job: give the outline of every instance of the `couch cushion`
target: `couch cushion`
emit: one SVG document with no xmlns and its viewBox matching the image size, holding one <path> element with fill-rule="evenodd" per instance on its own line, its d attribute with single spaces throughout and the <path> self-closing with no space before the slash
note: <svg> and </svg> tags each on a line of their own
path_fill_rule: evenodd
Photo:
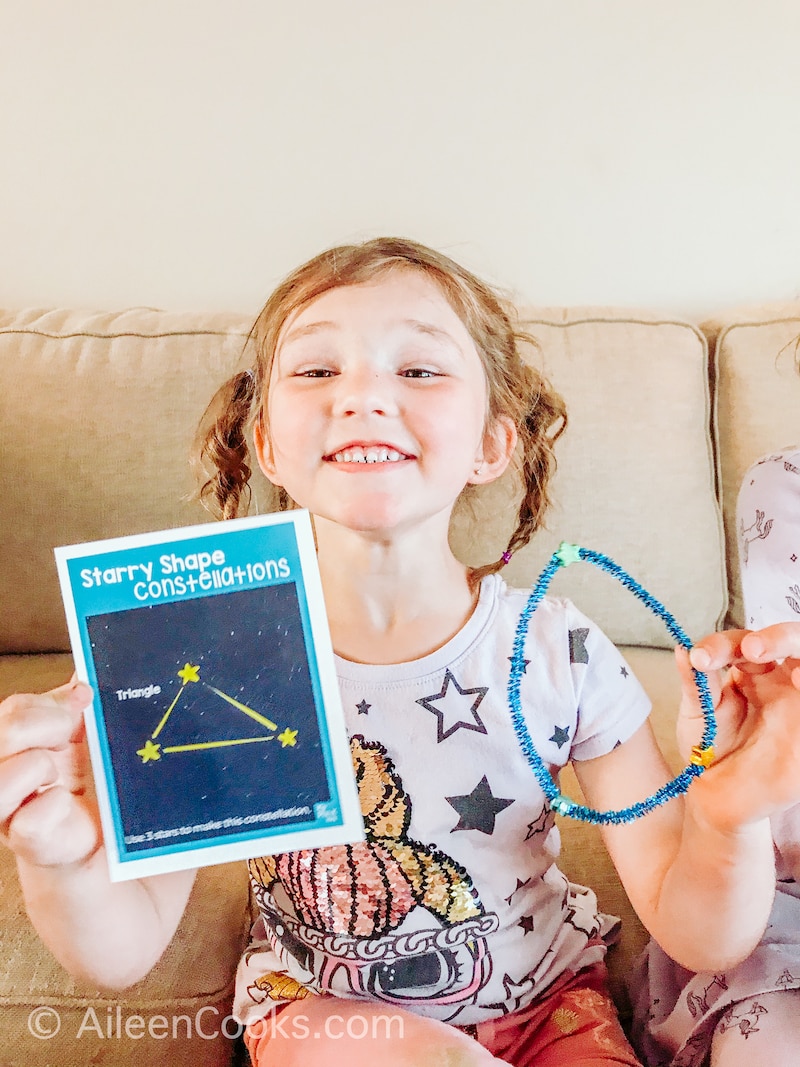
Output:
<svg viewBox="0 0 800 1067">
<path fill-rule="evenodd" d="M 0 312 L 0 500 L 0 541 L 4 552 L 0 568 L 0 652 L 67 650 L 68 644 L 53 555 L 54 546 L 209 520 L 207 512 L 183 499 L 193 486 L 187 460 L 196 425 L 215 388 L 236 366 L 250 323 L 241 317 L 221 314 L 180 314 L 136 309 L 108 314 L 71 311 Z"/>
<path fill-rule="evenodd" d="M 665 605 L 694 640 L 714 629 L 725 610 L 724 568 L 721 523 L 716 503 L 705 339 L 697 328 L 683 322 L 621 310 L 564 308 L 550 311 L 524 310 L 523 322 L 542 347 L 527 354 L 542 368 L 565 397 L 570 424 L 557 446 L 558 470 L 554 485 L 555 503 L 543 531 L 506 567 L 506 577 L 516 585 L 529 586 L 561 539 L 581 544 L 611 556 Z M 662 623 L 611 578 L 587 564 L 578 564 L 555 578 L 551 590 L 568 596 L 618 643 L 667 647 L 673 644 Z M 510 512 L 515 490 L 509 478 L 485 492 L 475 506 L 478 523 L 465 511 L 455 521 L 454 542 L 459 552 L 473 562 L 499 558 L 511 530 Z"/>
<path fill-rule="evenodd" d="M 739 575 L 736 529 L 736 500 L 743 475 L 753 462 L 769 452 L 799 443 L 800 381 L 796 365 L 800 335 L 800 303 L 763 305 L 737 309 L 704 324 L 713 351 L 716 374 L 715 420 L 718 440 L 720 478 L 730 585 L 728 624 L 735 626 L 743 625 L 744 616 Z"/>
</svg>

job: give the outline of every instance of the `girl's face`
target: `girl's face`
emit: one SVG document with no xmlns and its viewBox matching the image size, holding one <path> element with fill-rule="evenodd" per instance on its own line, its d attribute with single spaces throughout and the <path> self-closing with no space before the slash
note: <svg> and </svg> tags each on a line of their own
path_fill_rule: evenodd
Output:
<svg viewBox="0 0 800 1067">
<path fill-rule="evenodd" d="M 265 430 L 256 426 L 256 451 L 266 476 L 314 514 L 359 531 L 389 534 L 439 516 L 445 523 L 464 485 L 491 481 L 507 467 L 516 439 L 512 423 L 502 419 L 487 429 L 487 384 L 481 360 L 468 331 L 434 282 L 420 272 L 397 268 L 373 283 L 329 290 L 287 320 L 277 346 L 264 415 Z"/>
</svg>

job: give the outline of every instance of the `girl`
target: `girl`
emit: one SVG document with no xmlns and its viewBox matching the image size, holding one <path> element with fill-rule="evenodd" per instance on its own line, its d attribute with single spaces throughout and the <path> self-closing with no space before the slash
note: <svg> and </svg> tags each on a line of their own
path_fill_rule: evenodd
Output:
<svg viewBox="0 0 800 1067">
<path fill-rule="evenodd" d="M 562 402 L 523 360 L 511 315 L 488 287 L 449 259 L 410 241 L 383 239 L 325 252 L 294 272 L 271 296 L 253 329 L 255 360 L 218 393 L 200 450 L 211 475 L 202 492 L 228 518 L 245 506 L 250 466 L 245 430 L 252 426 L 256 460 L 280 493 L 282 506 L 306 506 L 314 516 L 322 577 L 366 828 L 363 844 L 267 857 L 249 865 L 260 916 L 238 974 L 236 1005 L 254 1064 L 537 1064 L 636 1064 L 606 992 L 603 958 L 605 925 L 590 891 L 569 885 L 556 867 L 559 832 L 512 730 L 506 699 L 508 659 L 525 592 L 507 589 L 497 571 L 541 524 L 555 440 L 565 420 Z M 722 725 L 716 763 L 686 795 L 631 825 L 606 827 L 604 838 L 631 900 L 652 933 L 687 967 L 723 969 L 747 956 L 763 933 L 775 887 L 769 815 L 800 799 L 800 703 L 787 666 L 769 663 L 769 672 L 714 686 Z M 80 783 L 80 710 L 90 698 L 85 686 L 74 684 L 50 694 L 10 698 L 0 709 L 0 811 L 36 927 L 66 967 L 103 984 L 125 985 L 145 973 L 169 943 L 193 881 L 187 872 L 110 885 L 93 804 Z M 648 702 L 609 641 L 568 602 L 548 598 L 531 618 L 521 692 L 534 744 L 555 772 L 572 758 L 589 804 L 604 809 L 624 807 L 657 790 L 670 777 L 647 724 Z M 501 475 L 514 462 L 524 486 L 516 530 L 498 563 L 470 572 L 449 550 L 448 528 L 455 501 Z M 735 636 L 716 636 L 698 666 L 720 668 L 742 657 Z M 699 711 L 688 679 L 681 711 L 689 727 Z"/>
<path fill-rule="evenodd" d="M 776 895 L 766 934 L 750 957 L 738 966 L 720 973 L 695 974 L 675 964 L 655 942 L 650 944 L 633 979 L 636 1042 L 652 1067 L 700 1067 L 709 1055 L 711 1067 L 780 1067 L 796 1061 L 800 1038 L 800 805 L 774 815 L 771 820 L 777 870 Z M 752 628 L 769 627 L 788 656 L 800 654 L 800 569 L 796 558 L 800 528 L 800 455 L 797 449 L 786 449 L 762 458 L 745 474 L 737 503 L 739 554 L 747 625 Z"/>
</svg>

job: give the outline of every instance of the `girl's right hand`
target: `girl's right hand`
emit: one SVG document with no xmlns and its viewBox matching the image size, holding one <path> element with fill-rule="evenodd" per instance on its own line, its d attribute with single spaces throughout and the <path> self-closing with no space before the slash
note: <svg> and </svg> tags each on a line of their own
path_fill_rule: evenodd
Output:
<svg viewBox="0 0 800 1067">
<path fill-rule="evenodd" d="M 89 685 L 73 680 L 44 694 L 16 694 L 0 702 L 0 837 L 21 860 L 36 866 L 55 867 L 77 863 L 87 859 L 97 850 L 101 842 L 99 819 L 93 792 L 82 712 L 93 696 Z"/>
</svg>

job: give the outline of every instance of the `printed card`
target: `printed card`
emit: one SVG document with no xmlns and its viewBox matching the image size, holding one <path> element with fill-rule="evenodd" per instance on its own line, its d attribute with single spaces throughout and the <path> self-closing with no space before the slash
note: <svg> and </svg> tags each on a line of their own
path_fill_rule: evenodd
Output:
<svg viewBox="0 0 800 1067">
<path fill-rule="evenodd" d="M 87 713 L 87 731 L 112 881 L 284 851 L 363 840 L 363 830 L 308 512 L 291 512 L 57 548 L 55 554 L 78 677 L 92 685 L 96 698 Z"/>
</svg>

